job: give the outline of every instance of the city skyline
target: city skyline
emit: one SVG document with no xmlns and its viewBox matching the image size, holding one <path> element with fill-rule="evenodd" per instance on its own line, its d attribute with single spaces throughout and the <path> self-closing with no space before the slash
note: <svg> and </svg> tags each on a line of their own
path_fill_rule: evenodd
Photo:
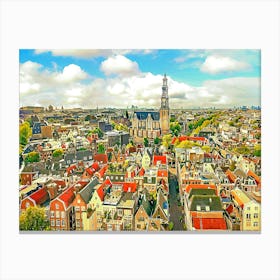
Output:
<svg viewBox="0 0 280 280">
<path fill-rule="evenodd" d="M 163 74 L 167 74 L 169 85 L 170 107 L 174 109 L 211 108 L 230 108 L 244 106 L 260 106 L 260 50 L 255 50 L 20 50 L 20 106 L 26 106 L 30 105 L 47 107 L 51 104 L 56 107 L 93 109 L 97 107 L 102 108 L 129 108 L 133 105 L 142 108 L 159 108 L 159 99 Z"/>
</svg>

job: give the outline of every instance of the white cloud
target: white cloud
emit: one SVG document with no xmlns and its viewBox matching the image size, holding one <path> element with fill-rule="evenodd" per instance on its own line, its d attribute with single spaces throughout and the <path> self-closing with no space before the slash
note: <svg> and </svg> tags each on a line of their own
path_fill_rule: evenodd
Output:
<svg viewBox="0 0 280 280">
<path fill-rule="evenodd" d="M 111 73 L 114 73 L 118 75 L 103 78 L 91 78 L 77 65 L 72 64 L 65 67 L 62 71 L 58 72 L 54 69 L 52 71 L 44 69 L 40 64 L 29 61 L 20 65 L 20 101 L 21 105 L 33 105 L 38 104 L 45 107 L 51 104 L 55 106 L 93 108 L 100 107 L 116 107 L 123 108 L 127 106 L 136 105 L 140 107 L 148 107 L 159 108 L 160 103 L 162 80 L 163 76 L 150 73 L 141 73 L 133 62 L 127 59 L 122 65 L 115 56 L 113 60 L 107 59 L 106 63 L 112 63 Z M 168 77 L 170 104 L 171 108 L 217 107 L 224 107 L 246 105 L 260 105 L 260 78 L 231 78 L 220 80 L 209 80 L 204 82 L 202 86 L 198 87 L 191 86 L 186 83 L 176 81 Z M 87 84 L 82 82 L 87 77 Z M 122 63 L 123 56 L 121 56 Z"/>
<path fill-rule="evenodd" d="M 56 76 L 57 81 L 62 82 L 72 82 L 82 80 L 87 78 L 88 76 L 80 67 L 80 66 L 74 64 L 70 64 L 70 65 L 64 67 L 63 71 Z"/>
<path fill-rule="evenodd" d="M 108 57 L 113 55 L 117 55 L 134 54 L 150 54 L 156 51 L 157 50 L 145 49 L 77 49 L 36 49 L 34 54 L 40 54 L 44 53 L 49 52 L 54 56 L 63 56 L 67 57 L 84 58 L 84 59 L 98 57 Z"/>
<path fill-rule="evenodd" d="M 209 55 L 199 69 L 203 72 L 204 72 L 212 74 L 216 74 L 221 72 L 236 71 L 244 70 L 249 69 L 250 65 L 244 62 L 240 61 L 238 61 L 230 57 L 223 56 L 217 55 Z"/>
<path fill-rule="evenodd" d="M 138 64 L 135 62 L 130 60 L 124 56 L 120 55 L 116 55 L 111 57 L 110 57 L 101 63 L 100 69 L 108 76 L 114 74 L 122 76 L 130 76 L 138 73 L 139 71 Z"/>
</svg>

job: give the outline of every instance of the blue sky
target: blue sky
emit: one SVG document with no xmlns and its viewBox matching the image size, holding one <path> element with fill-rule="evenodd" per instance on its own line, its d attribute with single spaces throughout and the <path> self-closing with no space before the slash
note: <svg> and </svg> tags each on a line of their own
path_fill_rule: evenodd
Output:
<svg viewBox="0 0 280 280">
<path fill-rule="evenodd" d="M 159 99 L 162 75 L 166 73 L 169 79 L 170 104 L 176 107 L 227 107 L 245 105 L 260 105 L 260 50 L 172 50 L 163 49 L 159 50 L 20 50 L 19 54 L 20 68 L 20 105 L 39 105 L 46 106 L 50 103 L 56 106 L 72 107 L 74 106 L 83 107 L 100 105 L 102 107 L 118 107 L 136 105 L 140 106 L 157 107 L 159 103 Z"/>
</svg>

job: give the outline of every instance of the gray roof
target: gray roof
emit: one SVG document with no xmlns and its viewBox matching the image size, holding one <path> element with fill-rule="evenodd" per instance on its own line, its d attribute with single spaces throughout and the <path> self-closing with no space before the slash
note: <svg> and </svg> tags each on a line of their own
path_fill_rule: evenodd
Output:
<svg viewBox="0 0 280 280">
<path fill-rule="evenodd" d="M 160 119 L 160 115 L 159 112 L 151 111 L 147 111 L 145 112 L 135 112 L 136 115 L 138 120 L 143 120 L 147 119 L 148 115 L 150 114 L 152 119 L 154 120 L 158 120 Z"/>
<path fill-rule="evenodd" d="M 199 195 L 216 195 L 216 193 L 214 189 L 196 189 L 192 188 L 189 194 L 188 200 L 189 198 L 190 200 L 192 196 Z"/>
<path fill-rule="evenodd" d="M 82 151 L 78 151 L 77 150 L 76 155 L 77 160 L 83 160 L 84 157 L 90 157 L 88 156 L 92 155 L 92 151 L 88 150 L 80 150 Z"/>
<path fill-rule="evenodd" d="M 94 176 L 93 180 L 90 181 L 79 193 L 84 201 L 86 202 L 84 203 L 88 203 L 90 200 L 92 196 L 94 189 L 94 188 L 99 182 L 97 178 L 95 177 Z"/>
<path fill-rule="evenodd" d="M 208 206 L 210 207 L 210 211 L 223 211 L 222 205 L 220 197 L 211 195 L 193 195 L 192 197 L 190 210 L 193 211 L 197 211 L 197 208 L 195 207 L 199 206 L 201 207 L 201 211 L 205 211 L 205 207 Z"/>
</svg>

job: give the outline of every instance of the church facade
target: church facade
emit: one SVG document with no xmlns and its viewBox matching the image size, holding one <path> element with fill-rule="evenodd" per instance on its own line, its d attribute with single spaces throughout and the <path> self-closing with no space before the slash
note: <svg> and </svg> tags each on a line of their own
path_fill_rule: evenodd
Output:
<svg viewBox="0 0 280 280">
<path fill-rule="evenodd" d="M 168 92 L 168 88 L 167 79 L 165 73 L 163 80 L 161 100 L 161 106 L 159 111 L 139 111 L 134 113 L 131 120 L 132 121 L 132 125 L 130 129 L 130 135 L 136 138 L 145 138 L 154 139 L 162 135 L 169 133 L 170 123 L 169 101 Z"/>
</svg>

